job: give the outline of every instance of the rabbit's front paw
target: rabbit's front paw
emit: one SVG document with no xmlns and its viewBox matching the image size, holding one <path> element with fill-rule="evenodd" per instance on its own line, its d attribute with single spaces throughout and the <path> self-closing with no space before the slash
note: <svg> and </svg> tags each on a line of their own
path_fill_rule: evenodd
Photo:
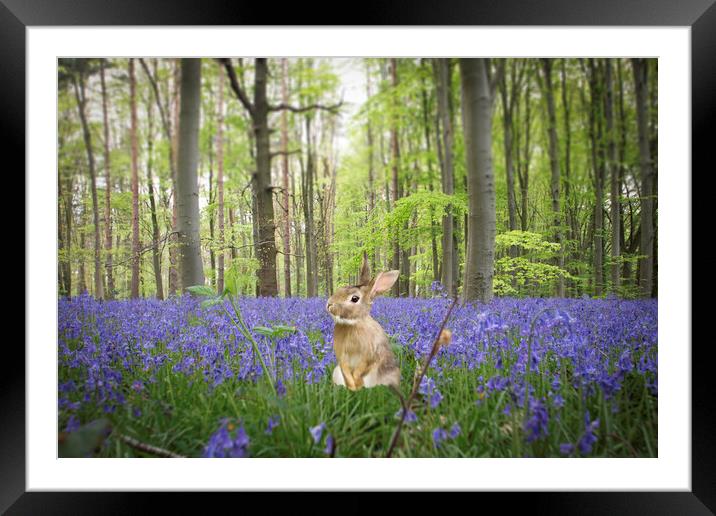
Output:
<svg viewBox="0 0 716 516">
<path fill-rule="evenodd" d="M 364 381 L 362 376 L 360 376 L 354 378 L 354 389 L 352 390 L 358 390 L 364 387 Z"/>
</svg>

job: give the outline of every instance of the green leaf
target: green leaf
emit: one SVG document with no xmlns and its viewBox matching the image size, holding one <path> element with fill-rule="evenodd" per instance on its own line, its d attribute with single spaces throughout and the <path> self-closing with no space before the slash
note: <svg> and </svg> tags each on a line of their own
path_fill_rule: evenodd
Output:
<svg viewBox="0 0 716 516">
<path fill-rule="evenodd" d="M 238 268 L 237 268 L 235 263 L 232 263 L 232 266 L 225 271 L 225 287 L 223 295 L 229 294 L 232 296 L 238 296 L 240 289 L 240 281 Z"/>
<path fill-rule="evenodd" d="M 296 328 L 284 325 L 277 325 L 273 327 L 275 328 L 273 329 L 278 330 L 287 333 L 292 333 L 296 332 Z"/>
<path fill-rule="evenodd" d="M 82 458 L 91 456 L 102 444 L 107 435 L 111 432 L 111 425 L 109 420 L 103 418 L 92 421 L 82 426 L 77 430 L 68 434 L 61 433 L 58 448 L 59 457 L 64 458 Z"/>
<path fill-rule="evenodd" d="M 187 291 L 194 295 L 205 297 L 210 296 L 215 296 L 216 294 L 214 290 L 211 287 L 203 285 L 196 285 L 194 286 L 187 287 Z"/>
<path fill-rule="evenodd" d="M 222 299 L 219 297 L 214 297 L 216 298 L 211 298 L 203 301 L 201 304 L 201 308 L 207 308 L 221 303 Z"/>
<path fill-rule="evenodd" d="M 269 338 L 273 336 L 273 329 L 268 327 L 261 326 L 257 326 L 253 328 L 253 331 L 261 335 L 263 335 Z"/>
</svg>

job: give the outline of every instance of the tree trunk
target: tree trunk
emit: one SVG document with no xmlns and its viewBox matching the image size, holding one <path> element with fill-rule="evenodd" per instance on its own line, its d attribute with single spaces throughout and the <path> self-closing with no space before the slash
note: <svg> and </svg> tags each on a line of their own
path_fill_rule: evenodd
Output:
<svg viewBox="0 0 716 516">
<path fill-rule="evenodd" d="M 400 152 L 398 138 L 398 122 L 395 116 L 392 117 L 390 132 L 391 152 L 391 191 L 393 207 L 400 197 L 399 170 Z M 395 269 L 400 270 L 402 276 L 402 270 L 400 266 L 400 256 L 399 231 L 396 227 L 394 235 L 393 248 L 393 256 L 391 269 Z M 390 61 L 391 83 L 393 90 L 393 103 L 397 104 L 397 97 L 395 90 L 398 84 L 397 71 L 397 60 L 393 57 Z M 401 284 L 405 281 L 405 277 L 400 277 L 395 283 L 392 290 L 393 295 L 397 297 L 402 293 Z"/>
<path fill-rule="evenodd" d="M 110 154 L 110 144 L 109 125 L 107 99 L 105 77 L 105 60 L 102 60 L 100 71 L 102 98 L 104 142 L 105 181 L 106 185 L 105 192 L 105 239 L 106 261 L 107 291 L 105 294 L 107 299 L 113 299 L 115 289 L 113 276 L 112 253 L 112 233 L 111 210 L 111 177 Z"/>
<path fill-rule="evenodd" d="M 424 78 L 421 81 L 421 85 L 423 120 L 424 136 L 428 159 L 428 185 L 430 193 L 434 191 L 434 162 L 431 147 L 431 139 L 429 119 L 429 104 L 427 90 Z M 439 268 L 439 260 L 437 244 L 437 226 L 435 222 L 434 211 L 432 205 L 429 211 L 430 221 L 432 268 L 434 282 L 440 281 Z"/>
<path fill-rule="evenodd" d="M 214 247 L 215 241 L 215 215 L 212 210 L 209 210 L 209 218 L 210 240 L 212 244 L 209 248 L 210 260 L 210 269 L 211 271 L 210 284 L 216 288 L 216 259 Z M 214 204 L 216 197 L 216 191 L 213 186 L 214 182 L 213 168 L 214 164 L 213 154 L 214 150 L 214 143 L 210 141 L 208 154 L 209 162 L 209 181 L 208 188 L 209 198 L 208 200 L 210 205 Z M 202 168 L 202 161 L 200 156 L 199 170 Z"/>
<path fill-rule="evenodd" d="M 496 226 L 494 176 L 493 178 L 491 147 L 491 125 L 492 111 L 490 89 L 488 79 L 487 61 L 483 59 L 460 59 L 464 135 L 466 155 L 468 206 L 468 233 L 466 271 L 463 296 L 466 301 L 477 300 L 488 303 L 492 298 L 492 282 L 494 263 L 494 249 Z"/>
<path fill-rule="evenodd" d="M 181 90 L 180 91 L 181 73 L 181 68 L 177 60 L 174 61 L 174 79 L 173 81 L 174 91 L 172 103 L 172 125 L 173 131 L 171 135 L 171 139 L 172 187 L 173 191 L 172 200 L 172 213 L 171 224 L 172 234 L 169 240 L 170 244 L 169 249 L 169 262 L 170 262 L 168 275 L 169 291 L 169 296 L 176 295 L 182 288 L 179 275 L 178 238 L 177 202 L 178 158 L 179 132 L 179 109 Z"/>
<path fill-rule="evenodd" d="M 619 264 L 620 250 L 620 178 L 617 158 L 616 135 L 613 112 L 614 98 L 611 60 L 606 58 L 605 65 L 606 97 L 605 111 L 607 142 L 607 162 L 610 179 L 610 211 L 612 232 L 611 237 L 611 292 L 617 295 L 620 285 L 620 268 Z"/>
<path fill-rule="evenodd" d="M 161 264 L 161 255 L 159 247 L 160 233 L 157 214 L 152 173 L 154 129 L 153 124 L 153 106 L 150 100 L 147 103 L 147 121 L 148 125 L 147 144 L 147 181 L 151 215 L 152 229 L 152 259 L 156 288 L 156 295 L 157 299 L 164 300 Z"/>
<path fill-rule="evenodd" d="M 525 86 L 524 139 L 524 144 L 522 150 L 522 156 L 518 168 L 518 179 L 520 187 L 521 199 L 521 208 L 520 212 L 521 226 L 521 231 L 528 231 L 529 227 L 529 215 L 528 211 L 529 191 L 529 171 L 531 156 L 531 144 L 530 140 L 531 132 L 531 88 L 530 73 L 529 70 Z"/>
<path fill-rule="evenodd" d="M 644 257 L 639 260 L 639 284 L 642 295 L 646 297 L 652 296 L 653 270 L 654 227 L 653 216 L 653 200 L 654 186 L 649 139 L 648 121 L 649 117 L 647 101 L 649 97 L 648 86 L 648 74 L 647 61 L 642 58 L 633 58 L 632 64 L 635 86 L 641 181 L 641 192 L 640 199 L 641 203 L 640 218 L 641 229 L 640 252 Z"/>
<path fill-rule="evenodd" d="M 500 94 L 502 102 L 503 116 L 504 144 L 505 164 L 507 189 L 508 211 L 508 226 L 510 231 L 517 230 L 516 219 L 516 207 L 514 177 L 513 134 L 513 121 L 512 117 L 514 106 L 515 96 L 517 85 L 517 77 L 515 71 L 515 60 L 512 61 L 510 80 L 510 89 L 509 94 L 507 89 L 508 73 L 503 74 L 500 83 Z M 511 249 L 511 255 L 515 254 Z"/>
<path fill-rule="evenodd" d="M 224 191 L 223 187 L 224 175 L 224 138 L 223 134 L 224 118 L 224 76 L 223 68 L 219 63 L 218 68 L 218 92 L 216 148 L 217 170 L 217 203 L 218 243 L 217 272 L 216 271 L 218 293 L 222 293 L 224 289 L 225 244 L 224 225 Z"/>
<path fill-rule="evenodd" d="M 174 59 L 174 91 L 173 95 L 169 95 L 169 85 L 167 85 L 167 94 L 163 105 L 158 82 L 158 60 L 153 58 L 153 75 L 143 59 L 139 59 L 154 93 L 155 103 L 158 109 L 164 134 L 169 144 L 167 157 L 172 185 L 171 204 L 172 216 L 169 237 L 169 262 L 168 281 L 169 287 L 168 296 L 176 295 L 178 280 L 176 266 L 176 236 L 174 232 L 176 228 L 176 170 L 177 132 L 179 112 L 178 103 L 178 78 L 179 68 Z M 168 200 L 164 196 L 164 204 L 168 207 Z"/>
<path fill-rule="evenodd" d="M 311 115 L 309 113 L 305 118 L 306 128 L 307 154 L 302 186 L 303 204 L 305 224 L 306 273 L 307 297 L 316 297 L 318 289 L 317 280 L 316 248 L 313 209 L 313 178 L 315 165 L 314 165 L 311 130 Z"/>
<path fill-rule="evenodd" d="M 87 290 L 85 272 L 85 264 L 83 252 L 79 252 L 78 257 L 79 262 L 78 267 L 77 296 L 81 295 L 88 291 Z M 81 207 L 79 224 L 80 228 L 79 235 L 80 233 L 79 241 L 81 251 L 85 249 L 85 235 L 86 213 L 86 208 L 84 200 L 84 192 L 80 189 L 80 203 Z"/>
<path fill-rule="evenodd" d="M 94 240 L 94 293 L 96 299 L 104 299 L 104 293 L 101 260 L 101 251 L 102 245 L 99 221 L 99 213 L 96 182 L 96 175 L 94 157 L 91 134 L 85 112 L 86 106 L 85 76 L 83 70 L 78 73 L 79 77 L 73 76 L 73 83 L 84 140 L 88 162 L 88 170 L 90 177 L 91 194 L 93 210 Z"/>
<path fill-rule="evenodd" d="M 366 123 L 368 154 L 368 207 L 367 220 L 368 222 L 375 208 L 375 175 L 373 146 L 374 142 L 372 124 L 369 118 Z M 372 94 L 371 91 L 370 70 L 366 61 L 366 98 L 370 99 Z M 377 253 L 375 248 L 372 253 L 371 264 L 371 270 L 376 272 L 376 257 Z"/>
<path fill-rule="evenodd" d="M 179 256 L 182 288 L 184 292 L 189 286 L 204 285 L 204 278 L 199 233 L 198 183 L 197 174 L 199 148 L 198 144 L 201 94 L 201 59 L 191 59 L 183 58 L 181 62 L 181 99 L 178 148 L 177 209 Z"/>
<path fill-rule="evenodd" d="M 289 173 L 288 138 L 288 115 L 286 110 L 281 111 L 281 141 L 282 161 L 282 180 L 283 218 L 284 226 L 283 237 L 284 269 L 284 293 L 285 297 L 291 297 L 291 248 L 290 229 L 291 225 L 290 216 Z M 281 86 L 283 103 L 288 105 L 288 61 L 284 57 L 281 62 L 282 68 L 282 79 Z"/>
<path fill-rule="evenodd" d="M 552 61 L 547 58 L 542 60 L 542 64 L 544 76 L 544 87 L 547 101 L 549 144 L 549 149 L 551 176 L 550 188 L 551 192 L 554 233 L 555 242 L 560 245 L 557 263 L 560 268 L 564 270 L 564 254 L 562 246 L 562 225 L 560 205 L 560 184 L 561 178 L 559 162 L 559 153 L 556 126 L 556 118 L 552 79 Z M 556 293 L 558 297 L 564 297 L 565 293 L 564 286 L 564 279 L 560 276 L 558 280 Z"/>
<path fill-rule="evenodd" d="M 257 200 L 258 230 L 259 241 L 257 248 L 259 267 L 258 275 L 259 285 L 258 291 L 260 296 L 269 296 L 274 297 L 278 295 L 278 288 L 276 270 L 275 219 L 274 217 L 273 196 L 271 182 L 270 149 L 268 118 L 269 107 L 266 94 L 268 69 L 266 58 L 256 58 L 255 70 L 254 113 L 253 119 L 256 142 L 256 164 L 257 168 L 254 194 Z"/>
<path fill-rule="evenodd" d="M 594 175 L 595 201 L 593 218 L 594 216 L 594 292 L 595 296 L 601 296 L 603 291 L 603 230 L 604 226 L 603 217 L 603 185 L 604 181 L 603 162 L 604 154 L 603 150 L 602 115 L 601 110 L 603 93 L 601 88 L 599 68 L 593 59 L 589 59 L 589 79 L 591 96 L 589 128 L 592 152 L 592 167 Z"/>
<path fill-rule="evenodd" d="M 449 59 L 442 58 L 436 60 L 438 110 L 442 134 L 442 191 L 447 195 L 454 195 L 453 141 L 453 125 L 449 107 L 449 97 L 451 93 L 451 83 Z M 448 296 L 454 296 L 457 290 L 455 279 L 457 272 L 454 267 L 456 255 L 454 228 L 454 216 L 451 212 L 452 206 L 447 206 L 448 213 L 444 214 L 442 222 L 443 229 L 442 248 L 442 283 Z"/>
<path fill-rule="evenodd" d="M 139 212 L 138 189 L 138 155 L 137 132 L 136 92 L 135 65 L 134 59 L 129 58 L 129 65 L 130 97 L 131 125 L 130 130 L 131 152 L 131 180 L 132 202 L 132 234 L 131 287 L 130 298 L 139 298 L 140 243 L 139 242 Z"/>
<path fill-rule="evenodd" d="M 326 276 L 325 280 L 326 286 L 327 297 L 331 296 L 334 289 L 333 266 L 333 256 L 331 251 L 334 235 L 334 228 L 332 215 L 335 211 L 336 172 L 337 172 L 335 164 L 331 164 L 327 158 L 324 158 L 324 164 L 326 175 L 325 214 L 325 256 Z"/>
<path fill-rule="evenodd" d="M 71 297 L 71 292 L 67 287 L 67 281 L 65 263 L 68 258 L 68 251 L 70 247 L 70 236 L 69 228 L 66 228 L 66 240 L 62 228 L 62 206 L 65 196 L 63 190 L 61 174 L 58 173 L 58 181 L 57 185 L 58 191 L 57 221 L 58 237 L 58 269 L 59 295 L 63 296 Z M 64 143 L 60 142 L 60 149 Z"/>
<path fill-rule="evenodd" d="M 73 217 L 73 209 L 72 205 L 73 189 L 72 176 L 68 174 L 66 181 L 66 185 L 64 195 L 64 208 L 66 235 L 66 244 L 67 246 L 65 255 L 64 268 L 65 292 L 68 297 L 72 297 L 72 239 Z"/>
<path fill-rule="evenodd" d="M 619 182 L 618 186 L 620 193 L 624 188 L 624 178 L 626 170 L 624 159 L 626 155 L 627 139 L 627 125 L 625 108 L 624 103 L 624 88 L 622 70 L 622 59 L 617 59 L 618 109 L 619 114 L 618 121 L 619 131 L 618 154 L 621 158 L 618 164 Z M 620 201 L 619 208 L 619 222 L 620 250 L 622 254 L 625 252 L 629 253 L 626 241 L 626 234 L 624 220 L 624 205 Z M 625 260 L 620 274 L 620 284 L 623 280 L 630 284 L 631 280 L 631 261 Z M 630 232 L 633 232 L 633 227 L 630 227 Z"/>
<path fill-rule="evenodd" d="M 570 100 L 570 96 L 568 92 L 566 66 L 567 59 L 561 59 L 561 66 L 562 96 L 562 101 L 564 112 L 564 139 L 565 145 L 564 168 L 565 211 L 570 230 L 569 238 L 575 242 L 578 238 L 579 231 L 577 218 L 573 208 L 573 202 L 571 196 L 571 130 L 570 115 L 571 111 Z M 565 254 L 571 255 L 571 245 L 569 249 L 565 249 Z"/>
<path fill-rule="evenodd" d="M 303 276 L 303 255 L 301 243 L 302 228 L 301 228 L 298 214 L 300 213 L 298 202 L 299 197 L 296 193 L 296 191 L 294 175 L 291 175 L 291 191 L 295 193 L 292 197 L 294 218 L 293 218 L 295 242 L 294 245 L 296 268 L 296 272 L 295 276 L 296 280 L 296 285 L 295 292 L 296 296 L 301 296 L 302 292 L 301 285 L 301 279 Z"/>
</svg>

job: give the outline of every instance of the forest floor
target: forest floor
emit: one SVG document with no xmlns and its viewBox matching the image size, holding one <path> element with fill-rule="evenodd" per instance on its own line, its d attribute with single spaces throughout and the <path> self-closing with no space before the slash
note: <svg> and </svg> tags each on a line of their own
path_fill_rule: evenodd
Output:
<svg viewBox="0 0 716 516">
<path fill-rule="evenodd" d="M 58 301 L 58 428 L 62 455 L 113 457 L 160 456 L 165 453 L 196 457 L 384 457 L 400 415 L 400 401 L 383 386 L 352 392 L 331 382 L 335 360 L 332 347 L 333 322 L 325 310 L 325 299 L 239 298 L 235 301 L 271 376 L 269 381 L 251 343 L 239 331 L 221 305 L 207 306 L 191 296 L 167 300 L 98 301 L 84 296 Z M 486 305 L 456 306 L 447 324 L 453 335 L 451 344 L 439 351 L 420 387 L 418 400 L 407 420 L 393 457 L 657 457 L 657 300 L 499 298 Z M 407 397 L 417 368 L 430 349 L 451 301 L 443 298 L 423 299 L 384 298 L 375 301 L 372 314 L 389 336 L 402 370 L 401 390 Z"/>
</svg>

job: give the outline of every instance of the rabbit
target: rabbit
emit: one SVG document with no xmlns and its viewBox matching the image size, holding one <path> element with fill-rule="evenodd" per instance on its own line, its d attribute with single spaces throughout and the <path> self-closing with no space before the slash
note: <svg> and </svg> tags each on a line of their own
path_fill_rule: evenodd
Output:
<svg viewBox="0 0 716 516">
<path fill-rule="evenodd" d="M 359 285 L 338 288 L 328 300 L 326 308 L 335 321 L 334 332 L 334 348 L 337 364 L 332 375 L 333 382 L 337 385 L 344 386 L 353 391 L 378 385 L 384 385 L 397 390 L 400 382 L 400 370 L 383 328 L 370 315 L 372 302 L 376 296 L 388 291 L 399 277 L 399 271 L 395 270 L 382 272 L 372 279 L 366 253 L 364 253 Z"/>
</svg>

